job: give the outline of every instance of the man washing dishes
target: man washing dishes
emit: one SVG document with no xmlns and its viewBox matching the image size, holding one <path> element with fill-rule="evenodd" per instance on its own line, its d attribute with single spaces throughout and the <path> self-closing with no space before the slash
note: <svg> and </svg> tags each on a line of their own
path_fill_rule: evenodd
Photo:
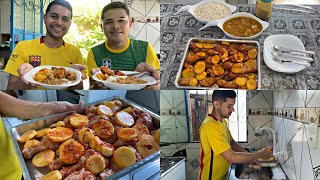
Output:
<svg viewBox="0 0 320 180">
<path fill-rule="evenodd" d="M 212 96 L 213 108 L 212 112 L 208 115 L 202 123 L 200 130 L 200 157 L 201 159 L 198 180 L 205 180 L 222 180 L 226 179 L 226 176 L 229 168 L 232 163 L 250 163 L 258 165 L 257 159 L 261 158 L 263 159 L 267 159 L 273 156 L 271 151 L 267 150 L 267 148 L 262 149 L 260 152 L 250 153 L 248 152 L 236 142 L 233 139 L 227 125 L 227 120 L 234 111 L 234 106 L 235 102 L 236 94 L 233 90 L 214 90 Z"/>
</svg>

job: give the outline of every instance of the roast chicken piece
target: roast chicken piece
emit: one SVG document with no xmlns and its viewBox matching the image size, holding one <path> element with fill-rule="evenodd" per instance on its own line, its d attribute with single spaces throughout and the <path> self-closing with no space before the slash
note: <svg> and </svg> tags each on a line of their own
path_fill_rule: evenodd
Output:
<svg viewBox="0 0 320 180">
<path fill-rule="evenodd" d="M 147 130 L 152 130 L 154 128 L 152 118 L 149 114 L 145 113 L 142 113 L 136 121 L 136 123 L 140 123 L 144 125 L 149 129 Z"/>
<path fill-rule="evenodd" d="M 36 154 L 42 151 L 50 149 L 54 151 L 59 148 L 60 143 L 56 143 L 51 141 L 48 137 L 49 136 L 43 136 L 43 138 L 40 142 L 40 143 L 35 146 L 29 147 L 22 150 L 23 155 L 26 159 L 30 159 L 31 158 Z"/>
<path fill-rule="evenodd" d="M 81 170 L 74 172 L 65 178 L 64 180 L 96 180 L 96 177 L 89 171 L 85 171 L 85 170 L 83 167 Z"/>
</svg>

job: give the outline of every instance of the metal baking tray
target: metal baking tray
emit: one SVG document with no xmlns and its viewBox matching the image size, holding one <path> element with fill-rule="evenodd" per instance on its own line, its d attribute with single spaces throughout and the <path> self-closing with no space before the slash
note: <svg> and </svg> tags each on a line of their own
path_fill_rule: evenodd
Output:
<svg viewBox="0 0 320 180">
<path fill-rule="evenodd" d="M 23 154 L 22 156 L 23 145 L 16 140 L 24 133 L 30 130 L 37 130 L 42 129 L 48 127 L 52 124 L 59 121 L 68 116 L 74 112 L 66 112 L 64 113 L 55 114 L 26 121 L 23 123 L 16 126 L 12 127 L 10 131 L 11 135 L 11 139 L 15 147 L 16 153 L 20 162 L 22 168 L 24 180 L 25 179 L 35 180 L 46 174 L 50 172 L 50 170 L 48 167 L 40 168 L 35 167 L 32 163 L 32 159 L 28 160 L 24 159 Z M 124 176 L 131 172 L 138 171 L 139 168 L 150 162 L 159 160 L 159 175 L 160 173 L 160 153 L 159 151 L 142 160 L 137 162 L 131 166 L 121 170 L 106 179 L 119 179 Z M 120 97 L 111 97 L 84 105 L 85 108 L 91 105 L 95 105 L 103 103 L 104 101 L 119 100 L 125 105 L 139 109 L 140 111 L 148 114 L 152 117 L 154 125 L 158 128 L 160 128 L 160 116 L 143 107 L 136 104 L 128 100 L 124 99 Z"/>
<path fill-rule="evenodd" d="M 183 58 L 179 67 L 179 69 L 177 73 L 175 81 L 175 85 L 177 88 L 188 89 L 229 89 L 227 88 L 219 88 L 218 86 L 216 87 L 206 87 L 196 86 L 198 87 L 190 86 L 181 86 L 179 83 L 180 79 L 182 78 L 181 75 L 183 70 L 183 66 L 186 60 L 188 55 L 190 52 L 191 51 L 189 47 L 191 43 L 204 43 L 213 44 L 221 42 L 227 42 L 239 44 L 247 44 L 253 46 L 255 46 L 257 49 L 257 63 L 256 61 L 257 67 L 257 90 L 261 89 L 261 82 L 260 63 L 260 55 L 261 51 L 260 50 L 260 46 L 259 42 L 250 40 L 239 40 L 221 39 L 217 39 L 197 38 L 190 38 L 187 44 L 186 48 L 184 52 Z"/>
</svg>

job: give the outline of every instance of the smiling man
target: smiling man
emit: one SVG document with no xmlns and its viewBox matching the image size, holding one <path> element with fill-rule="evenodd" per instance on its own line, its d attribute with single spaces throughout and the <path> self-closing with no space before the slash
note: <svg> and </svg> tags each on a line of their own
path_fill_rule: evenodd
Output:
<svg viewBox="0 0 320 180">
<path fill-rule="evenodd" d="M 44 21 L 46 28 L 46 36 L 36 39 L 19 42 L 12 53 L 4 71 L 10 74 L 9 81 L 7 89 L 31 89 L 33 86 L 24 80 L 23 76 L 35 67 L 39 66 L 48 65 L 71 67 L 83 71 L 85 68 L 80 49 L 64 41 L 63 37 L 68 31 L 71 24 L 72 16 L 72 7 L 66 0 L 54 0 L 47 6 L 46 13 L 44 16 Z M 83 89 L 82 82 L 72 88 L 74 89 Z"/>
<path fill-rule="evenodd" d="M 254 153 L 249 153 L 233 139 L 227 125 L 227 118 L 229 118 L 234 111 L 234 109 L 236 94 L 233 90 L 214 90 L 212 96 L 213 108 L 212 112 L 208 115 L 202 123 L 200 130 L 200 157 L 201 159 L 199 173 L 199 180 L 203 179 L 208 180 L 222 180 L 226 179 L 226 175 L 231 163 L 248 163 L 250 162 L 257 165 L 260 164 L 256 161 L 258 158 L 267 159 L 272 157 L 272 152 L 265 148 L 262 151 Z"/>
<path fill-rule="evenodd" d="M 149 71 L 157 81 L 160 79 L 159 73 L 155 70 L 160 68 L 160 62 L 151 44 L 147 42 L 139 40 L 131 39 L 129 37 L 129 31 L 131 26 L 130 17 L 130 13 L 128 8 L 126 4 L 121 2 L 112 2 L 104 7 L 101 14 L 101 27 L 106 37 L 106 41 L 94 47 L 89 51 L 87 61 L 87 65 L 88 71 L 92 74 L 98 71 L 101 66 L 107 66 L 113 70 L 142 71 Z M 156 89 L 160 88 L 159 84 L 158 84 L 150 88 Z"/>
</svg>

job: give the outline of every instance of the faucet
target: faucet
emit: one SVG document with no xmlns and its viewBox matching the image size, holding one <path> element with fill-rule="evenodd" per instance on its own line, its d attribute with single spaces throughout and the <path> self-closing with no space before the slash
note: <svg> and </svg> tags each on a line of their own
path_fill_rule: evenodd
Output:
<svg viewBox="0 0 320 180">
<path fill-rule="evenodd" d="M 268 133 L 265 131 L 267 130 L 271 131 L 272 135 L 271 133 L 273 140 L 272 138 L 273 144 L 273 152 L 275 155 L 276 151 L 276 139 L 274 130 L 270 128 L 266 127 L 257 127 L 255 131 L 255 136 L 262 136 Z"/>
</svg>

